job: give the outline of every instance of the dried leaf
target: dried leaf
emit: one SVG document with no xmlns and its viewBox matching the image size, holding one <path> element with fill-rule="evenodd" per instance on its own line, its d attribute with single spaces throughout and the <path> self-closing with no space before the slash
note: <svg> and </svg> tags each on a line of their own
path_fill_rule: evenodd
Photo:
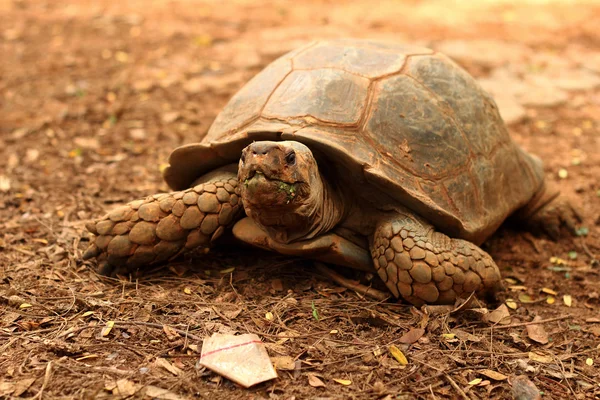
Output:
<svg viewBox="0 0 600 400">
<path fill-rule="evenodd" d="M 555 298 L 552 296 L 548 296 L 546 300 L 546 303 L 551 305 L 555 303 Z"/>
<path fill-rule="evenodd" d="M 229 268 L 219 271 L 221 274 L 225 274 L 232 273 L 235 269 L 235 267 L 230 267 L 232 268 Z"/>
<path fill-rule="evenodd" d="M 326 386 L 322 380 L 318 378 L 315 374 L 309 373 L 308 376 L 308 382 L 311 387 L 324 387 Z"/>
<path fill-rule="evenodd" d="M 414 328 L 412 329 L 411 329 L 406 333 L 399 339 L 399 342 L 405 344 L 410 344 L 414 343 L 420 339 L 423 335 L 425 332 L 425 330 L 420 328 Z"/>
<path fill-rule="evenodd" d="M 87 317 L 95 313 L 93 312 L 95 311 L 88 311 L 84 313 L 83 312 L 82 317 Z"/>
<path fill-rule="evenodd" d="M 594 362 L 592 358 L 587 358 L 586 361 L 586 365 L 591 366 L 595 363 Z"/>
<path fill-rule="evenodd" d="M 155 365 L 163 368 L 169 372 L 176 376 L 183 375 L 184 371 L 177 367 L 171 364 L 170 362 L 163 358 L 157 358 L 155 362 Z"/>
<path fill-rule="evenodd" d="M 265 319 L 269 321 L 272 321 L 274 318 L 274 316 L 272 312 L 267 312 L 265 315 Z"/>
<path fill-rule="evenodd" d="M 449 340 L 450 339 L 454 339 L 456 336 L 456 334 L 454 333 L 446 333 L 442 335 L 445 339 Z"/>
<path fill-rule="evenodd" d="M 14 387 L 14 391 L 12 394 L 13 397 L 18 397 L 20 396 L 28 390 L 34 382 L 35 382 L 36 378 L 28 378 L 16 382 L 15 386 Z M 592 364 L 587 364 L 590 365 Z"/>
<path fill-rule="evenodd" d="M 351 380 L 339 379 L 335 378 L 332 380 L 342 385 L 347 386 L 352 384 L 352 382 Z"/>
<path fill-rule="evenodd" d="M 563 300 L 564 304 L 568 307 L 571 307 L 572 305 L 572 299 L 571 295 L 565 295 L 563 296 Z"/>
<path fill-rule="evenodd" d="M 522 303 L 532 303 L 533 301 L 533 300 L 530 295 L 529 295 L 525 293 L 520 293 L 518 297 L 519 301 Z"/>
<path fill-rule="evenodd" d="M 542 324 L 530 324 L 526 326 L 528 335 L 530 339 L 538 343 L 543 344 L 548 343 L 548 336 Z M 534 322 L 542 320 L 541 316 L 537 316 L 533 319 L 533 323 Z"/>
<path fill-rule="evenodd" d="M 185 287 L 183 291 L 184 291 L 185 294 L 191 295 L 192 293 L 191 289 L 189 287 Z"/>
<path fill-rule="evenodd" d="M 479 384 L 483 381 L 482 380 L 481 378 L 477 378 L 473 380 L 468 383 L 470 385 L 474 386 Z"/>
<path fill-rule="evenodd" d="M 277 356 L 275 357 L 271 357 L 271 361 L 276 369 L 283 370 L 294 370 L 295 368 L 295 360 L 290 356 Z"/>
<path fill-rule="evenodd" d="M 497 324 L 497 323 L 506 324 L 510 323 L 510 313 L 507 306 L 503 304 L 496 309 L 490 313 L 486 315 L 484 315 L 483 320 L 488 323 Z"/>
<path fill-rule="evenodd" d="M 391 345 L 389 348 L 390 352 L 395 359 L 402 365 L 408 365 L 408 361 L 406 357 L 400 349 L 398 349 L 395 345 Z"/>
<path fill-rule="evenodd" d="M 113 321 L 107 321 L 106 325 L 105 326 L 102 330 L 101 332 L 101 336 L 105 337 L 108 336 L 114 326 L 115 322 Z"/>
<path fill-rule="evenodd" d="M 533 352 L 529 352 L 528 355 L 529 359 L 533 361 L 549 364 L 554 362 L 554 359 L 550 356 L 545 355 Z"/>
<path fill-rule="evenodd" d="M 167 325 L 163 325 L 163 330 L 165 333 L 169 341 L 173 341 L 180 338 L 180 336 L 178 332 L 174 329 Z"/>
<path fill-rule="evenodd" d="M 281 280 L 282 279 L 274 279 L 271 281 L 271 285 L 272 289 L 278 292 L 283 291 L 283 284 Z"/>
<path fill-rule="evenodd" d="M 506 305 L 511 309 L 516 310 L 518 307 L 517 303 L 515 301 L 511 299 L 507 299 L 505 302 Z"/>
<path fill-rule="evenodd" d="M 496 371 L 495 371 L 487 369 L 485 370 L 480 371 L 481 374 L 491 379 L 498 381 L 506 380 L 509 377 L 505 375 Z"/>
<path fill-rule="evenodd" d="M 20 309 L 24 309 L 32 307 L 32 305 L 28 303 L 22 303 L 19 307 Z"/>
<path fill-rule="evenodd" d="M 543 288 L 542 291 L 544 293 L 549 294 L 555 296 L 559 294 L 555 291 L 551 289 L 547 288 Z"/>
<path fill-rule="evenodd" d="M 143 388 L 143 393 L 148 397 L 153 399 L 164 400 L 183 400 L 183 398 L 174 393 L 162 388 L 153 385 L 149 385 Z"/>
<path fill-rule="evenodd" d="M 133 396 L 136 392 L 140 389 L 141 385 L 139 385 L 134 382 L 127 379 L 121 379 L 117 381 L 116 386 L 112 390 L 113 395 L 119 396 L 119 398 L 124 398 Z"/>
<path fill-rule="evenodd" d="M 523 400 L 541 400 L 541 396 L 539 391 L 537 387 L 524 374 L 513 379 L 513 377 L 511 382 L 512 386 L 512 394 L 514 399 Z"/>
</svg>

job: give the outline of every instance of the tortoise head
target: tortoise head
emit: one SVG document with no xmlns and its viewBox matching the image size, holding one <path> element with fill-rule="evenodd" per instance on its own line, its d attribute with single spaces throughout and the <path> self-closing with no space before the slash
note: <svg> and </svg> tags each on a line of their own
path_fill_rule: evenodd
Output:
<svg viewBox="0 0 600 400">
<path fill-rule="evenodd" d="M 291 141 L 258 141 L 247 146 L 242 152 L 239 163 L 238 174 L 241 190 L 241 195 L 246 214 L 262 227 L 275 240 L 286 243 L 305 236 L 318 221 L 314 220 L 321 217 L 317 211 L 321 208 L 323 201 L 323 185 L 317 163 L 310 149 L 302 143 Z"/>
</svg>

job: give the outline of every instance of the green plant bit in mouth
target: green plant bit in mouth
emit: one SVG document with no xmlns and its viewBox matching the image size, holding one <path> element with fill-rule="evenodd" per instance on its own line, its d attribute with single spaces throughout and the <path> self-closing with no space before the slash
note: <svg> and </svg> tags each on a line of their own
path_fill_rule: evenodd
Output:
<svg viewBox="0 0 600 400">
<path fill-rule="evenodd" d="M 295 184 L 291 184 L 281 181 L 278 184 L 278 191 L 283 192 L 285 192 L 287 196 L 287 204 L 289 204 L 289 202 L 293 200 L 296 194 L 296 186 Z"/>
</svg>

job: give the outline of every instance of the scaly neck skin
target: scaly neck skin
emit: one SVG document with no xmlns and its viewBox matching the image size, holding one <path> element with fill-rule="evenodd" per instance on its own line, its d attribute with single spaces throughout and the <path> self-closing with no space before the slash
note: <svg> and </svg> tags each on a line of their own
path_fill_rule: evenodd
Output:
<svg viewBox="0 0 600 400">
<path fill-rule="evenodd" d="M 333 229 L 345 216 L 346 208 L 338 192 L 333 189 L 329 183 L 320 177 L 311 183 L 310 196 L 293 208 L 260 207 L 260 204 L 248 207 L 247 214 L 267 232 L 272 239 L 280 243 L 289 243 L 314 238 Z"/>
</svg>

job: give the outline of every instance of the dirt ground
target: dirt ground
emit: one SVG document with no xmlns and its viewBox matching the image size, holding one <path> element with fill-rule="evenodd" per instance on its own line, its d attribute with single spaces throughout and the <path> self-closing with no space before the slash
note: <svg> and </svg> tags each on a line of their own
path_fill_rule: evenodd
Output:
<svg viewBox="0 0 600 400">
<path fill-rule="evenodd" d="M 470 2 L 418 1 L 342 2 L 310 0 L 264 2 L 191 0 L 172 1 L 0 0 L 0 398 L 183 398 L 366 399 L 509 398 L 526 376 L 547 399 L 600 398 L 600 107 L 600 3 L 590 1 L 484 1 Z M 254 251 L 228 247 L 196 260 L 176 263 L 136 280 L 100 278 L 80 256 L 90 242 L 83 223 L 120 203 L 168 189 L 159 176 L 171 148 L 200 140 L 229 97 L 272 59 L 310 40 L 335 37 L 389 38 L 428 46 L 448 54 L 476 77 L 494 95 L 515 140 L 544 160 L 548 180 L 559 184 L 585 217 L 575 237 L 563 235 L 557 242 L 504 225 L 484 246 L 497 262 L 505 278 L 502 308 L 436 314 L 431 308 L 418 309 L 390 301 L 376 302 L 341 287 L 316 272 L 312 263 Z M 246 390 L 199 365 L 200 340 L 215 333 L 256 333 L 265 344 L 280 376 Z M 408 363 L 401 362 L 389 352 L 392 345 L 402 352 Z M 372 277 L 346 271 L 347 276 L 365 281 Z"/>
</svg>

